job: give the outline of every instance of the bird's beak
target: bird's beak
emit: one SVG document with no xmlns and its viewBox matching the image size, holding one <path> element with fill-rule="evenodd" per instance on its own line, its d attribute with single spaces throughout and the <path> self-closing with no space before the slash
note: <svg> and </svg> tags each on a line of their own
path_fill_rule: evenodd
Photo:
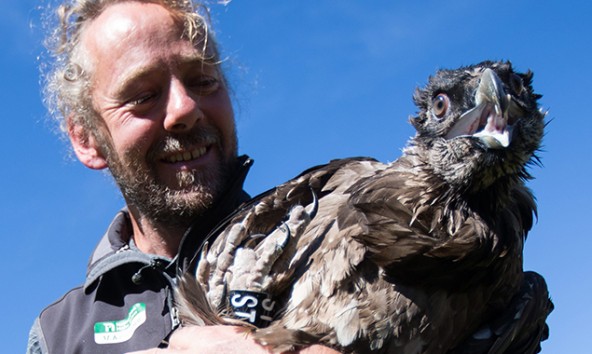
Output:
<svg viewBox="0 0 592 354">
<path fill-rule="evenodd" d="M 513 106 L 512 97 L 504 90 L 502 82 L 494 71 L 488 68 L 482 74 L 474 99 L 475 103 L 475 107 L 464 113 L 462 115 L 446 136 L 447 139 L 463 136 L 465 137 L 469 136 L 477 138 L 488 148 L 499 149 L 508 147 L 511 141 L 512 127 L 508 122 L 509 116 L 508 114 L 510 106 Z"/>
</svg>

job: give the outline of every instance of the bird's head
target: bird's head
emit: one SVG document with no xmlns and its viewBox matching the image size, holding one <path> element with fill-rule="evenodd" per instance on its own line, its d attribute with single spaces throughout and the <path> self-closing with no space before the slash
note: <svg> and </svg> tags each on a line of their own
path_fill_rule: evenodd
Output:
<svg viewBox="0 0 592 354">
<path fill-rule="evenodd" d="M 412 139 L 408 152 L 420 146 L 424 152 L 424 159 L 432 167 L 434 172 L 442 177 L 449 183 L 462 186 L 474 191 L 486 188 L 502 178 L 508 177 L 513 180 L 517 178 L 529 178 L 525 168 L 529 162 L 536 158 L 535 153 L 539 147 L 543 136 L 545 114 L 540 111 L 537 101 L 541 96 L 534 93 L 531 83 L 532 79 L 532 72 L 523 73 L 515 72 L 509 62 L 486 62 L 454 70 L 441 70 L 431 77 L 425 87 L 417 90 L 414 96 L 414 100 L 419 109 L 418 115 L 410 119 L 418 134 Z"/>
</svg>

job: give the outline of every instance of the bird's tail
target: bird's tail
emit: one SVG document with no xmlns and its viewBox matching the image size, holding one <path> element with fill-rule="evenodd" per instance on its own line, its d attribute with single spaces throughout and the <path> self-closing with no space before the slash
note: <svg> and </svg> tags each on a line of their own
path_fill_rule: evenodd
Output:
<svg viewBox="0 0 592 354">
<path fill-rule="evenodd" d="M 176 289 L 176 304 L 180 320 L 183 325 L 194 325 L 201 326 L 225 324 L 224 320 L 211 305 L 204 290 L 193 276 L 189 273 L 185 273 L 182 277 L 179 278 L 179 283 Z"/>
</svg>

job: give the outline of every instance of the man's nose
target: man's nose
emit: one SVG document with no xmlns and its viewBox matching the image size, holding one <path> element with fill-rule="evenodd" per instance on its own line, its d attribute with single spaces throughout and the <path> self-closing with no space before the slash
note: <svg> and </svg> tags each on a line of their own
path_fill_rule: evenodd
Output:
<svg viewBox="0 0 592 354">
<path fill-rule="evenodd" d="M 180 80 L 173 79 L 169 91 L 169 96 L 166 109 L 166 115 L 164 123 L 164 128 L 170 132 L 181 133 L 192 129 L 196 122 L 204 117 L 204 113 L 200 109 L 198 100 L 199 96 L 190 94 Z"/>
</svg>

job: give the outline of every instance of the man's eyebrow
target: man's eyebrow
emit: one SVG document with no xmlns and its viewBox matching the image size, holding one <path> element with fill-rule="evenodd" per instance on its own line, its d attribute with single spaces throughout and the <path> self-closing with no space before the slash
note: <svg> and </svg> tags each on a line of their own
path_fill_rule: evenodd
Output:
<svg viewBox="0 0 592 354">
<path fill-rule="evenodd" d="M 176 61 L 180 66 L 187 67 L 193 67 L 198 66 L 201 68 L 211 68 L 216 67 L 217 63 L 202 55 L 195 54 L 195 55 L 184 56 L 176 59 Z"/>
<path fill-rule="evenodd" d="M 161 66 L 159 65 L 140 65 L 129 70 L 124 73 L 123 74 L 112 92 L 115 97 L 121 97 L 125 96 L 128 90 L 137 84 L 138 80 L 152 76 L 157 69 Z"/>
</svg>

